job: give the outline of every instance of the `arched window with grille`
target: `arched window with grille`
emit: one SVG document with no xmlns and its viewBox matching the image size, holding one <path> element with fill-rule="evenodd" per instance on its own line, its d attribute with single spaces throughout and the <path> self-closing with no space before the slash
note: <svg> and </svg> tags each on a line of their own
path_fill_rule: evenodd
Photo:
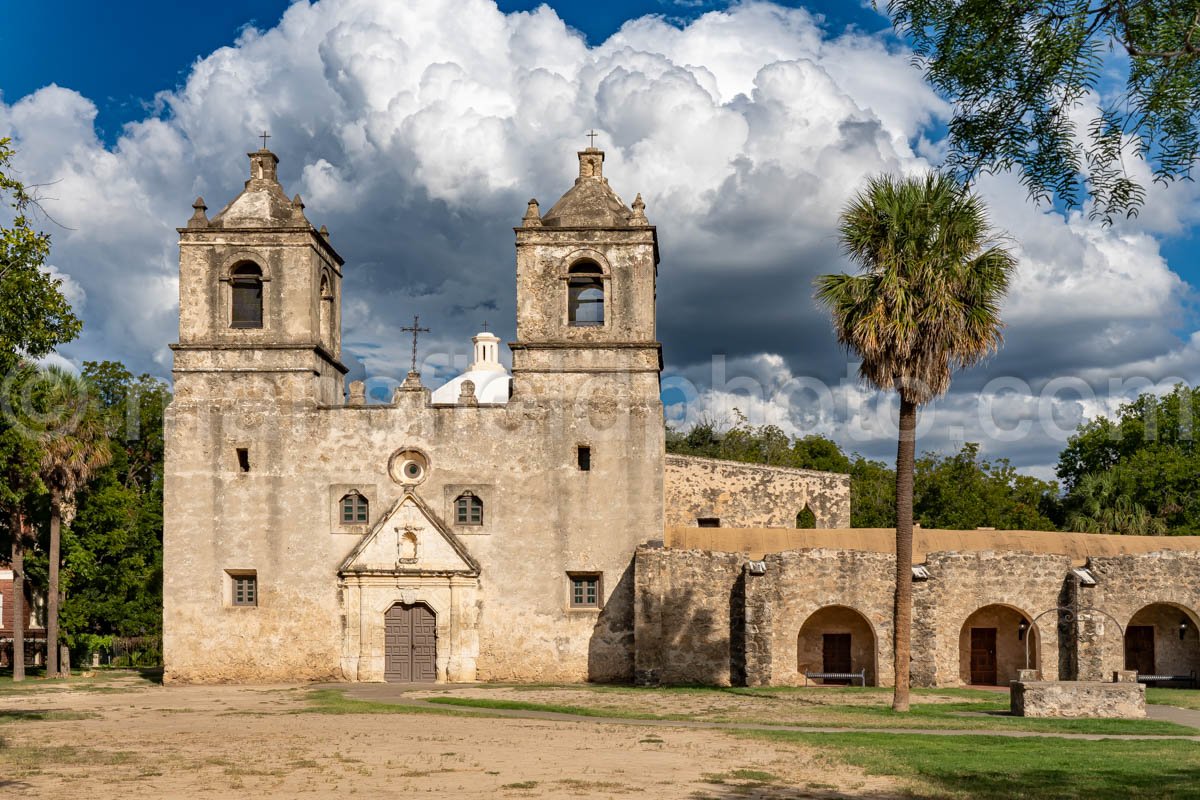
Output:
<svg viewBox="0 0 1200 800">
<path fill-rule="evenodd" d="M 568 325 L 582 327 L 594 326 L 603 326 L 605 318 L 603 272 L 598 265 L 590 261 L 581 261 L 571 266 L 568 272 Z"/>
<path fill-rule="evenodd" d="M 470 492 L 465 492 L 455 500 L 455 522 L 460 525 L 483 525 L 483 504 L 482 500 Z"/>
<path fill-rule="evenodd" d="M 340 519 L 343 524 L 366 524 L 369 519 L 369 506 L 367 498 L 357 492 L 349 492 L 340 499 Z"/>
<path fill-rule="evenodd" d="M 231 328 L 263 328 L 263 288 L 262 269 L 253 263 L 247 262 L 234 267 L 230 276 L 230 282 L 232 298 Z"/>
</svg>

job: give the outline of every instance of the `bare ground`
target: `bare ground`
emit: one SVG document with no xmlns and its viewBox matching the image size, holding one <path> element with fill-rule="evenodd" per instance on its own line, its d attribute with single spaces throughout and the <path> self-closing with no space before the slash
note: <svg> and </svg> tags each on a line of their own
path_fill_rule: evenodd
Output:
<svg viewBox="0 0 1200 800">
<path fill-rule="evenodd" d="M 0 695 L 0 789 L 12 796 L 47 798 L 181 798 L 243 796 L 258 798 L 327 797 L 411 797 L 429 794 L 452 798 L 564 798 L 652 797 L 656 800 L 750 798 L 881 798 L 903 796 L 897 783 L 840 763 L 817 751 L 738 738 L 719 731 L 421 714 L 311 714 L 307 686 L 209 686 L 165 687 L 128 680 L 106 684 L 95 690 L 44 688 Z"/>
</svg>

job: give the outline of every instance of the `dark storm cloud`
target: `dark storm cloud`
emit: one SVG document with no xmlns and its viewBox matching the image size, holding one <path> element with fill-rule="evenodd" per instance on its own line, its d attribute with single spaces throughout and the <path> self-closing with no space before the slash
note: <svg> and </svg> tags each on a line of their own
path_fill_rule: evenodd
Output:
<svg viewBox="0 0 1200 800">
<path fill-rule="evenodd" d="M 344 355 L 355 377 L 376 380 L 379 395 L 407 369 L 412 339 L 400 329 L 416 315 L 433 331 L 420 339 L 424 373 L 432 384 L 466 367 L 470 337 L 486 322 L 506 342 L 514 337 L 515 295 L 513 232 L 531 196 L 547 209 L 572 183 L 583 132 L 595 127 L 608 154 L 604 174 L 627 203 L 640 191 L 660 235 L 659 330 L 670 377 L 694 383 L 693 415 L 728 407 L 735 394 L 711 385 L 715 354 L 728 378 L 747 377 L 763 389 L 738 407 L 793 432 L 824 431 L 852 449 L 888 458 L 891 433 L 856 418 L 873 396 L 859 387 L 811 294 L 815 275 L 848 269 L 836 241 L 836 213 L 868 173 L 924 169 L 912 148 L 946 110 L 902 52 L 880 38 L 852 32 L 831 40 L 806 11 L 746 3 L 677 28 L 655 18 L 632 21 L 607 43 L 591 49 L 547 8 L 505 16 L 486 0 L 391 3 L 384 0 L 328 0 L 292 6 L 274 30 L 254 31 L 196 64 L 183 87 L 159 98 L 165 116 L 130 125 L 112 150 L 94 138 L 92 103 L 55 86 L 0 108 L 0 131 L 14 132 L 28 179 L 55 184 L 51 211 L 71 229 L 55 232 L 53 264 L 78 292 L 87 324 L 83 338 L 62 350 L 69 359 L 120 358 L 134 368 L 168 375 L 177 314 L 177 234 L 199 193 L 214 212 L 240 190 L 256 132 L 268 127 L 287 193 L 302 193 L 310 220 L 327 226 L 345 259 Z M 943 447 L 980 439 L 1024 464 L 1050 464 L 1061 443 L 1039 425 L 1022 441 L 988 440 L 977 409 L 979 392 L 999 375 L 1028 381 L 1022 414 L 1037 406 L 1042 384 L 1065 373 L 1100 382 L 1105 373 L 1159 375 L 1195 369 L 1197 347 L 1176 333 L 1190 328 L 1181 297 L 1186 285 L 1167 267 L 1153 238 L 1126 226 L 1114 230 L 1030 209 L 1017 182 L 1003 177 L 983 184 L 998 223 L 1019 242 L 1022 270 L 1005 311 L 1011 324 L 1003 353 L 958 378 L 921 445 Z M 1046 403 L 1056 413 L 1093 414 L 1114 407 L 1111 397 Z M 829 387 L 830 411 L 795 385 L 813 379 Z M 1152 203 L 1145 214 L 1165 230 L 1172 216 Z"/>
</svg>

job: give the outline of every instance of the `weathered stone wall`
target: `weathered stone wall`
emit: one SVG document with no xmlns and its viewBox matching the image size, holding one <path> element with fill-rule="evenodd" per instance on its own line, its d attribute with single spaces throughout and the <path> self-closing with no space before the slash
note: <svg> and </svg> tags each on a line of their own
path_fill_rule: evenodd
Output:
<svg viewBox="0 0 1200 800">
<path fill-rule="evenodd" d="M 672 683 L 702 682 L 759 685 L 801 685 L 806 671 L 824 672 L 822 647 L 825 634 L 851 634 L 851 672 L 866 670 L 868 684 L 892 684 L 892 615 L 894 559 L 891 554 L 852 550 L 812 549 L 768 554 L 760 561 L 751 560 L 745 553 L 660 548 L 640 548 L 636 563 L 636 675 L 641 681 Z M 914 582 L 914 619 L 911 669 L 914 686 L 959 686 L 970 682 L 970 628 L 996 628 L 996 683 L 1007 684 L 1025 666 L 1027 639 L 1030 661 L 1050 681 L 1064 672 L 1064 652 L 1071 653 L 1071 625 L 1062 629 L 1066 635 L 1060 648 L 1060 623 L 1066 619 L 1055 609 L 1066 602 L 1064 585 L 1072 567 L 1069 556 L 987 551 L 971 553 L 929 553 L 925 565 L 928 579 Z M 1018 627 L 1022 619 L 1031 625 L 1022 638 Z"/>
<path fill-rule="evenodd" d="M 632 677 L 632 556 L 635 546 L 661 532 L 661 471 L 654 454 L 661 453 L 660 408 L 630 404 L 609 428 L 598 429 L 584 416 L 551 413 L 517 395 L 509 407 L 428 407 L 426 392 L 401 392 L 396 405 L 298 409 L 284 405 L 232 401 L 222 406 L 178 396 L 168 413 L 165 621 L 168 679 L 196 681 L 358 677 L 358 659 L 382 658 L 382 614 L 356 639 L 366 650 L 344 653 L 346 618 L 360 615 L 345 604 L 368 597 L 339 588 L 336 568 L 365 533 L 331 532 L 331 486 L 361 486 L 372 497 L 371 524 L 404 492 L 388 473 L 389 456 L 399 448 L 419 449 L 429 456 L 428 476 L 415 490 L 434 510 L 444 509 L 447 487 L 479 487 L 476 494 L 487 499 L 484 526 L 459 526 L 444 518 L 480 565 L 477 670 L 461 680 L 618 680 Z M 258 570 L 259 607 L 235 608 L 222 599 L 227 570 Z M 567 572 L 602 573 L 603 610 L 570 608 Z M 576 441 L 585 438 L 593 449 L 591 471 L 577 468 Z M 234 450 L 248 447 L 251 471 L 239 472 Z M 393 579 L 391 592 L 397 599 L 419 582 Z M 449 608 L 448 603 L 416 592 L 415 599 Z M 445 639 L 438 646 L 455 649 L 470 645 Z"/>
<path fill-rule="evenodd" d="M 930 579 L 914 584 L 914 616 L 911 675 L 915 685 L 952 686 L 968 683 L 964 648 L 969 648 L 969 632 L 963 633 L 970 616 L 989 606 L 1011 609 L 1015 614 L 992 613 L 978 618 L 977 627 L 991 627 L 993 622 L 1011 623 L 997 629 L 998 682 L 1016 678 L 1016 670 L 1024 665 L 1024 642 L 1017 638 L 1016 624 L 1022 616 L 1031 623 L 1039 613 L 1060 606 L 1065 579 L 1071 568 L 1070 557 L 1048 554 L 985 551 L 968 553 L 928 553 L 925 561 Z M 1029 655 L 1047 680 L 1055 680 L 1059 672 L 1058 614 L 1054 612 L 1038 619 Z"/>
<path fill-rule="evenodd" d="M 1011 689 L 1011 710 L 1014 716 L 1045 718 L 1145 718 L 1145 687 L 1137 683 L 1119 683 L 1092 681 L 1069 681 L 1065 682 L 1036 681 L 1032 682 L 1013 682 Z"/>
<path fill-rule="evenodd" d="M 276 182 L 273 154 L 258 152 L 245 191 L 209 222 L 202 206 L 180 235 L 180 335 L 175 350 L 175 396 L 166 416 L 164 535 L 164 651 L 166 681 L 380 679 L 385 657 L 384 612 L 395 603 L 428 605 L 436 617 L 439 680 L 629 680 L 633 674 L 634 594 L 632 560 L 636 545 L 662 536 L 664 438 L 654 309 L 657 239 L 644 217 L 606 227 L 539 227 L 529 216 L 517 233 L 518 339 L 513 346 L 513 394 L 507 405 L 431 406 L 428 389 L 407 383 L 387 405 L 344 404 L 339 346 L 341 260 Z M 398 553 L 393 562 L 348 575 L 342 564 L 408 492 L 419 498 L 422 517 L 406 517 L 421 547 L 449 534 L 477 566 L 460 568 Z M 568 269 L 581 258 L 603 268 L 605 324 L 575 327 L 568 322 Z M 261 266 L 264 322 L 260 328 L 232 328 L 230 269 L 246 259 Z M 572 607 L 570 573 L 598 574 L 602 608 Z M 338 525 L 335 503 L 350 488 L 369 499 L 367 524 Z M 452 518 L 453 498 L 467 489 L 484 502 L 484 525 L 457 525 Z M 389 466 L 400 451 L 419 453 L 428 463 L 419 481 L 405 484 Z M 231 601 L 232 575 L 256 572 L 258 605 L 236 607 Z M 590 470 L 580 469 L 580 446 L 591 448 Z M 249 470 L 239 466 L 238 448 L 247 450 Z"/>
<path fill-rule="evenodd" d="M 743 649 L 741 576 L 744 557 L 739 554 L 673 550 L 657 547 L 639 547 L 635 559 L 635 638 L 636 646 L 635 679 L 642 684 L 692 684 L 727 685 L 740 682 L 742 668 L 738 658 Z"/>
<path fill-rule="evenodd" d="M 769 609 L 769 613 L 758 612 L 765 623 L 755 632 L 770 655 L 768 665 L 760 658 L 755 665 L 747 659 L 747 680 L 756 685 L 804 685 L 804 671 L 822 671 L 820 645 L 823 633 L 852 633 L 852 649 L 858 655 L 852 671 L 866 668 L 869 684 L 891 684 L 893 557 L 884 554 L 847 550 L 819 549 L 770 554 L 764 560 L 765 574 L 746 576 L 746 608 Z M 870 641 L 864 641 L 863 632 L 869 632 Z"/>
<path fill-rule="evenodd" d="M 696 526 L 700 518 L 718 518 L 721 527 L 736 528 L 774 527 L 795 528 L 798 514 L 807 506 L 815 515 L 817 528 L 848 527 L 850 514 L 849 475 L 751 464 L 687 456 L 667 455 L 665 461 L 665 525 L 670 526 Z"/>
<path fill-rule="evenodd" d="M 1184 675 L 1200 668 L 1200 640 L 1196 634 L 1200 623 L 1200 552 L 1178 552 L 1164 551 L 1149 554 L 1090 558 L 1085 567 L 1095 580 L 1095 586 L 1081 586 L 1077 580 L 1071 584 L 1079 611 L 1078 671 L 1080 679 L 1097 680 L 1126 667 L 1122 630 L 1130 625 L 1154 624 L 1156 669 Z M 1180 622 L 1188 622 L 1182 641 L 1179 637 Z"/>
</svg>

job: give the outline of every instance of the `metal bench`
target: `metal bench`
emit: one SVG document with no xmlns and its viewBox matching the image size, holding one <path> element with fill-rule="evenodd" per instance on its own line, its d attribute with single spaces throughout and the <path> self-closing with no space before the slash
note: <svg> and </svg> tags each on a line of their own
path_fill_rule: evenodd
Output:
<svg viewBox="0 0 1200 800">
<path fill-rule="evenodd" d="M 812 672 L 804 672 L 806 680 L 820 679 L 825 680 L 849 680 L 852 686 L 855 680 L 859 681 L 859 685 L 865 686 L 865 668 L 858 673 Z"/>
<path fill-rule="evenodd" d="M 1137 681 L 1140 683 L 1164 683 L 1171 682 L 1190 683 L 1194 689 L 1197 684 L 1197 672 L 1193 670 L 1190 674 L 1186 675 L 1153 674 L 1147 675 L 1137 674 Z"/>
</svg>

